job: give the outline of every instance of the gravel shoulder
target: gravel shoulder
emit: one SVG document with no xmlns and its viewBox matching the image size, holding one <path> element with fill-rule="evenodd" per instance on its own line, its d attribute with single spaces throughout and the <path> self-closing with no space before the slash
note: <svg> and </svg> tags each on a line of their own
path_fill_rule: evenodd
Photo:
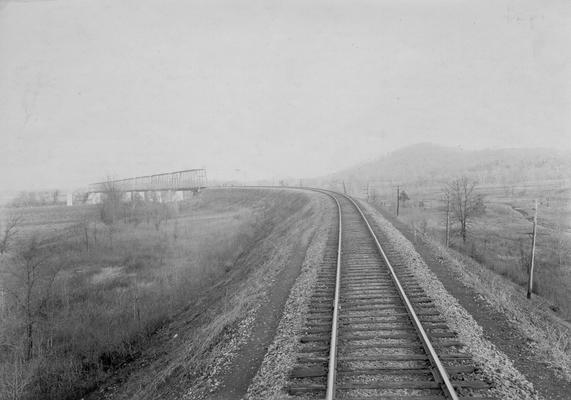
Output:
<svg viewBox="0 0 571 400">
<path fill-rule="evenodd" d="M 243 325 L 233 333 L 232 338 L 210 362 L 221 366 L 196 381 L 182 398 L 190 400 L 207 399 L 213 400 L 236 399 L 244 398 L 249 386 L 260 367 L 269 347 L 274 339 L 278 325 L 284 312 L 284 308 L 293 285 L 299 281 L 299 276 L 307 262 L 307 256 L 315 247 L 320 238 L 319 229 L 323 215 L 323 201 L 318 194 L 302 192 L 312 198 L 307 213 L 303 215 L 293 215 L 284 225 L 288 231 L 275 232 L 273 236 L 267 237 L 263 240 L 271 245 L 265 250 L 269 256 L 265 263 L 258 268 L 256 275 L 248 283 L 249 290 L 256 291 L 255 307 L 244 321 Z"/>
<path fill-rule="evenodd" d="M 538 301 L 526 302 L 520 289 L 498 276 L 492 276 L 490 271 L 474 262 L 415 234 L 401 222 L 390 214 L 362 203 L 364 207 L 376 222 L 378 229 L 385 233 L 393 244 L 414 267 L 415 273 L 425 281 L 436 302 L 443 311 L 451 327 L 459 332 L 459 336 L 467 345 L 475 360 L 479 364 L 487 378 L 494 382 L 496 394 L 501 399 L 539 398 L 554 399 L 567 399 L 571 390 L 569 378 L 569 356 L 565 349 L 568 344 L 568 334 L 565 329 L 552 322 L 547 310 Z"/>
<path fill-rule="evenodd" d="M 322 261 L 330 229 L 334 228 L 336 217 L 334 205 L 330 199 L 325 196 L 320 195 L 320 202 L 321 216 L 317 224 L 317 229 L 310 245 L 307 250 L 301 271 L 292 288 L 280 320 L 273 342 L 266 353 L 261 366 L 248 389 L 246 399 L 251 400 L 284 399 L 289 398 L 284 389 L 287 383 L 289 373 L 295 364 L 296 352 L 299 343 L 302 327 L 312 291 L 317 278 L 318 267 Z"/>
<path fill-rule="evenodd" d="M 307 248 L 308 243 L 307 238 L 292 248 L 291 256 L 277 275 L 267 297 L 257 311 L 248 336 L 235 355 L 232 363 L 228 366 L 226 374 L 221 378 L 221 382 L 217 391 L 208 397 L 214 399 L 236 399 L 241 398 L 245 395 L 249 385 L 260 366 L 268 348 L 274 338 L 275 332 L 282 314 L 284 306 L 292 286 L 299 273 Z"/>
</svg>

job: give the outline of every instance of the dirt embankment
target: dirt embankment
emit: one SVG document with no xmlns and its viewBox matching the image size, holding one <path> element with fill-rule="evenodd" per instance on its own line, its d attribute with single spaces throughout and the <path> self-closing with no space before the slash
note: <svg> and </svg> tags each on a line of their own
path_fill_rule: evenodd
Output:
<svg viewBox="0 0 571 400">
<path fill-rule="evenodd" d="M 262 191 L 267 202 L 255 211 L 264 214 L 266 223 L 260 228 L 263 233 L 237 259 L 224 278 L 207 290 L 195 304 L 191 305 L 158 333 L 146 351 L 135 361 L 118 371 L 113 378 L 87 399 L 222 399 L 239 398 L 246 394 L 249 383 L 258 370 L 267 349 L 271 344 L 290 290 L 306 260 L 307 249 L 314 249 L 319 237 L 318 230 L 323 218 L 323 200 L 319 195 L 305 192 L 271 190 L 269 196 L 274 205 L 268 205 L 268 191 Z"/>
</svg>

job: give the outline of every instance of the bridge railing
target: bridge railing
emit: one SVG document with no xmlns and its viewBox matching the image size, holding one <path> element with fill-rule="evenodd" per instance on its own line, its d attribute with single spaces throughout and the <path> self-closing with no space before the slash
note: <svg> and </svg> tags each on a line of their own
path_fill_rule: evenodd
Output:
<svg viewBox="0 0 571 400">
<path fill-rule="evenodd" d="M 90 184 L 88 188 L 88 192 L 97 193 L 103 193 L 113 191 L 119 191 L 123 192 L 138 191 L 171 190 L 198 190 L 206 187 L 207 183 L 206 169 L 192 169 L 181 171 L 145 176 L 116 180 L 112 180 Z"/>
</svg>

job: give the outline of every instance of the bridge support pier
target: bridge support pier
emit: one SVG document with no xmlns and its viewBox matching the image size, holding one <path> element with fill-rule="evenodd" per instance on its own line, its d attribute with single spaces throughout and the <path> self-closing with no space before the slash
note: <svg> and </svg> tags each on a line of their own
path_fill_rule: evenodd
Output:
<svg viewBox="0 0 571 400">
<path fill-rule="evenodd" d="M 86 203 L 91 204 L 100 204 L 102 201 L 102 193 L 98 192 L 94 192 L 89 194 L 86 200 Z"/>
<path fill-rule="evenodd" d="M 191 199 L 199 193 L 199 189 L 186 189 L 181 190 L 166 189 L 164 190 L 157 189 L 153 190 L 129 190 L 118 193 L 122 202 L 133 202 L 141 200 L 147 202 L 166 203 L 177 202 Z M 83 201 L 88 204 L 99 204 L 103 202 L 107 196 L 107 192 L 96 192 L 94 191 L 87 194 Z M 71 205 L 72 201 L 71 194 L 68 194 L 68 205 Z"/>
</svg>

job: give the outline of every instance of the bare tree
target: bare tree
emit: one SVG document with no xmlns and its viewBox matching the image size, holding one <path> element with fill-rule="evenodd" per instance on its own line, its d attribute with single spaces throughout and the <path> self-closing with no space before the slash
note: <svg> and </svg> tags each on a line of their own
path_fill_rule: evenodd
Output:
<svg viewBox="0 0 571 400">
<path fill-rule="evenodd" d="M 3 263 L 1 271 L 5 277 L 2 281 L 4 291 L 10 295 L 23 318 L 25 334 L 25 356 L 28 361 L 32 358 L 34 350 L 35 327 L 40 320 L 48 314 L 47 309 L 53 283 L 59 270 L 51 261 L 47 242 L 39 240 L 37 236 L 33 236 L 21 245 L 14 257 L 7 263 Z"/>
<path fill-rule="evenodd" d="M 485 212 L 485 206 L 483 196 L 475 192 L 477 182 L 464 176 L 449 183 L 445 189 L 448 192 L 444 194 L 450 199 L 450 209 L 453 217 L 460 226 L 460 235 L 464 243 L 466 243 L 467 233 L 473 219 Z"/>
<path fill-rule="evenodd" d="M 104 197 L 102 202 L 100 205 L 100 216 L 102 221 L 107 225 L 113 225 L 117 220 L 120 216 L 122 201 L 122 193 L 119 188 L 115 181 L 110 178 L 103 184 L 104 193 Z"/>
<path fill-rule="evenodd" d="M 0 254 L 3 254 L 7 252 L 12 244 L 13 241 L 17 235 L 19 226 L 23 223 L 23 217 L 20 215 L 11 214 L 7 219 L 1 233 L 3 235 L 0 239 Z"/>
</svg>

